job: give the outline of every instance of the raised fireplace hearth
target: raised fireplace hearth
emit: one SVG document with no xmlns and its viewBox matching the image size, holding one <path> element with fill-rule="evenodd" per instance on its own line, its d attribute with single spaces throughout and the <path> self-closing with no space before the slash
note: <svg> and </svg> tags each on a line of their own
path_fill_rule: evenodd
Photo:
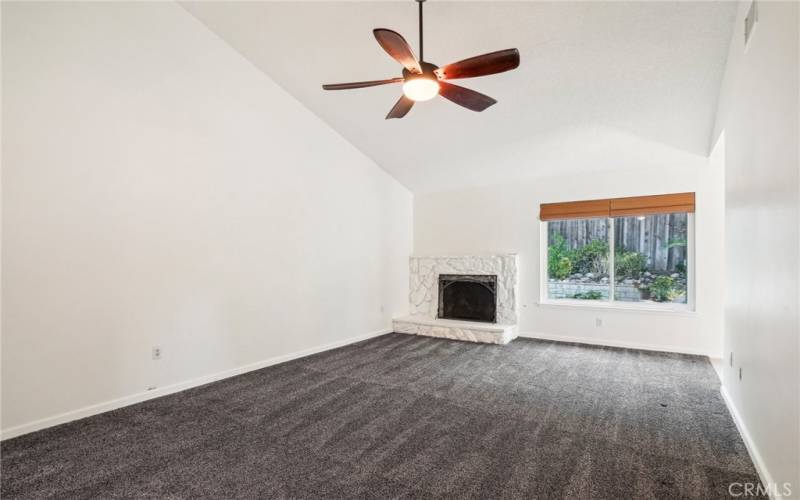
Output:
<svg viewBox="0 0 800 500">
<path fill-rule="evenodd" d="M 496 323 L 497 275 L 444 274 L 439 276 L 438 313 L 437 317 L 441 319 L 448 319 Z"/>
<path fill-rule="evenodd" d="M 517 336 L 518 312 L 518 269 L 517 256 L 513 254 L 498 255 L 423 257 L 411 257 L 409 261 L 410 275 L 409 316 L 394 318 L 393 325 L 395 332 L 488 343 L 505 344 Z"/>
</svg>

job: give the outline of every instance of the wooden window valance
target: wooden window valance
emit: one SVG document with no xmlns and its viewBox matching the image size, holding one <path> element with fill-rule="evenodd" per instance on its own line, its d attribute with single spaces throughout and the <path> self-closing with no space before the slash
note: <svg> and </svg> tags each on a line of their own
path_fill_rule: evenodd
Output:
<svg viewBox="0 0 800 500">
<path fill-rule="evenodd" d="M 540 205 L 540 217 L 541 221 L 586 218 L 602 218 L 626 216 L 661 214 L 680 212 L 695 212 L 695 193 L 690 193 L 682 193 L 633 197 L 543 204 Z"/>
</svg>

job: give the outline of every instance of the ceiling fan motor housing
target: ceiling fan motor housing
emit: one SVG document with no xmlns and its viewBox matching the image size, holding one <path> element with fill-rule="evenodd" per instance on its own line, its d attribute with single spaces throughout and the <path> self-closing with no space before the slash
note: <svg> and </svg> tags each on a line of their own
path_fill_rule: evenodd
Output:
<svg viewBox="0 0 800 500">
<path fill-rule="evenodd" d="M 435 74 L 435 70 L 439 68 L 439 67 L 433 64 L 424 61 L 420 61 L 419 63 L 422 70 L 422 74 L 415 73 L 405 68 L 403 68 L 402 72 L 404 79 L 408 80 L 410 78 L 426 77 L 438 80 L 438 76 Z"/>
</svg>

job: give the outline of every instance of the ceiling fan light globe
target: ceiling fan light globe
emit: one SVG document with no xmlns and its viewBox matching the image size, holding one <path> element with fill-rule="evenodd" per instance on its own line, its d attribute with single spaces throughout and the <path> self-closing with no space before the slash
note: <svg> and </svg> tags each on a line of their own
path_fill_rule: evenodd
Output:
<svg viewBox="0 0 800 500">
<path fill-rule="evenodd" d="M 403 92 L 405 96 L 414 101 L 426 101 L 435 97 L 439 92 L 439 84 L 436 79 L 422 77 L 406 80 L 403 86 Z"/>
</svg>

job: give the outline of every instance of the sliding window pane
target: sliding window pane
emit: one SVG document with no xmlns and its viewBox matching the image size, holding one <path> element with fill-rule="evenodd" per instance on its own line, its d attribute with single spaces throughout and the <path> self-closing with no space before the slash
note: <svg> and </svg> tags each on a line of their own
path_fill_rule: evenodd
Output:
<svg viewBox="0 0 800 500">
<path fill-rule="evenodd" d="M 548 223 L 548 299 L 596 300 L 605 301 L 609 300 L 610 286 L 609 279 L 609 242 L 608 219 L 604 218 L 552 221 Z"/>
<path fill-rule="evenodd" d="M 687 243 L 688 233 L 688 215 L 684 213 L 674 213 L 635 217 L 620 217 L 614 219 L 614 248 L 615 286 L 614 299 L 618 301 L 662 303 L 687 303 L 688 249 Z"/>
</svg>

